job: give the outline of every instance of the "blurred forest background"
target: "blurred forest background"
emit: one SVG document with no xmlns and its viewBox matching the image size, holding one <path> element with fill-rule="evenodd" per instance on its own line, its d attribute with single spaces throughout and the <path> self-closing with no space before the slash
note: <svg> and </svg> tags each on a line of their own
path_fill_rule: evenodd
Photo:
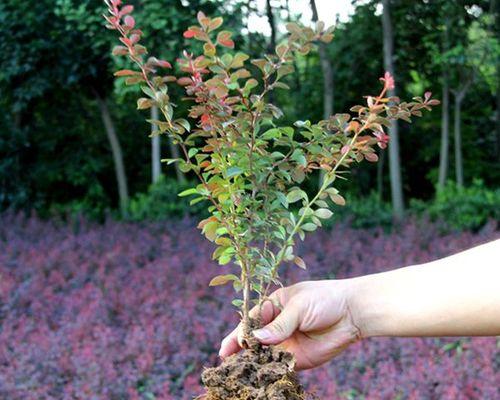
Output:
<svg viewBox="0 0 500 400">
<path fill-rule="evenodd" d="M 443 104 L 412 124 L 400 124 L 391 131 L 393 139 L 389 150 L 378 164 L 363 163 L 344 186 L 349 204 L 339 215 L 352 217 L 353 225 L 366 226 L 387 223 L 413 213 L 429 213 L 436 218 L 445 217 L 458 227 L 477 228 L 488 219 L 500 220 L 500 174 L 499 5 L 497 0 L 372 0 L 354 1 L 350 18 L 337 21 L 334 41 L 296 63 L 296 74 L 289 77 L 290 91 L 280 91 L 273 99 L 284 111 L 283 124 L 306 119 L 317 120 L 337 112 L 346 112 L 366 94 L 376 91 L 384 70 L 392 71 L 396 78 L 398 96 L 408 100 L 430 89 Z M 0 121 L 0 210 L 29 210 L 44 216 L 81 214 L 101 220 L 107 215 L 138 220 L 167 218 L 189 212 L 203 212 L 203 207 L 188 211 L 188 205 L 175 194 L 191 184 L 174 166 L 160 165 L 160 158 L 176 157 L 177 148 L 165 137 L 150 139 L 146 114 L 136 110 L 137 89 L 127 87 L 122 80 L 114 81 L 113 72 L 124 65 L 110 55 L 115 39 L 103 26 L 104 3 L 99 0 L 39 0 L 28 5 L 22 0 L 2 0 L 0 8 L 0 105 L 3 111 Z M 331 17 L 312 0 L 302 0 L 301 9 L 308 8 L 307 17 L 298 13 L 288 0 L 133 0 L 137 22 L 146 34 L 145 43 L 153 54 L 173 62 L 188 44 L 181 34 L 195 19 L 196 11 L 202 10 L 209 15 L 223 15 L 229 30 L 234 31 L 236 45 L 252 56 L 261 56 L 282 39 L 287 21 L 313 22 Z M 252 29 L 247 24 L 256 17 L 268 24 L 265 30 Z"/>
</svg>

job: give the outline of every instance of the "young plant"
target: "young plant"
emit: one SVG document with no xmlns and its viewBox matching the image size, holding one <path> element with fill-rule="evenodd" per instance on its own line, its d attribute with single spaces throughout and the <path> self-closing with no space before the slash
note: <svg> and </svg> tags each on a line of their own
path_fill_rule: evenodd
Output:
<svg viewBox="0 0 500 400">
<path fill-rule="evenodd" d="M 350 114 L 337 114 L 313 124 L 307 120 L 295 122 L 294 126 L 281 126 L 276 122 L 282 115 L 282 111 L 268 100 L 269 92 L 288 89 L 282 78 L 294 72 L 293 61 L 298 55 L 307 55 L 317 41 L 330 42 L 333 37 L 333 28 L 326 29 L 321 21 L 314 28 L 302 27 L 294 23 L 287 24 L 288 38 L 276 47 L 275 52 L 262 58 L 250 60 L 248 55 L 234 50 L 231 32 L 220 30 L 223 21 L 221 17 L 209 18 L 199 11 L 198 24 L 185 31 L 184 37 L 202 42 L 204 53 L 198 55 L 185 51 L 177 62 L 182 75 L 178 77 L 161 73 L 161 69 L 172 69 L 170 62 L 147 56 L 147 49 L 140 44 L 143 33 L 135 27 L 132 5 L 122 5 L 121 0 L 105 0 L 109 10 L 107 27 L 119 33 L 122 44 L 114 48 L 113 55 L 128 57 L 136 67 L 116 72 L 116 77 L 126 77 L 126 84 L 139 84 L 145 96 L 138 100 L 138 109 L 158 107 L 164 119 L 148 121 L 158 126 L 158 134 L 168 134 L 180 147 L 185 158 L 164 160 L 168 163 L 178 162 L 182 172 L 195 174 L 200 182 L 196 187 L 182 192 L 180 196 L 195 195 L 190 204 L 209 199 L 211 216 L 198 224 L 205 236 L 217 246 L 213 256 L 222 266 L 233 262 L 237 267 L 236 273 L 217 276 L 210 281 L 211 286 L 231 283 L 236 291 L 243 295 L 232 303 L 240 307 L 245 341 L 250 338 L 250 306 L 253 301 L 260 307 L 265 302 L 272 285 L 279 285 L 279 268 L 282 263 L 293 261 L 299 268 L 306 268 L 305 262 L 295 253 L 295 241 L 322 226 L 322 221 L 331 217 L 333 205 L 343 206 L 346 202 L 335 186 L 351 166 L 364 160 L 377 162 L 376 147 L 385 148 L 389 140 L 386 130 L 392 120 L 401 119 L 406 121 L 439 103 L 428 93 L 409 102 L 402 102 L 396 97 L 386 97 L 387 91 L 394 87 L 394 78 L 387 72 L 381 80 L 382 88 L 378 95 L 365 97 L 365 104 L 353 107 Z M 177 117 L 169 93 L 169 84 L 178 84 L 185 87 L 187 97 L 180 100 L 190 103 L 189 120 Z M 311 197 L 302 188 L 303 182 L 317 170 L 323 171 L 321 186 Z"/>
</svg>

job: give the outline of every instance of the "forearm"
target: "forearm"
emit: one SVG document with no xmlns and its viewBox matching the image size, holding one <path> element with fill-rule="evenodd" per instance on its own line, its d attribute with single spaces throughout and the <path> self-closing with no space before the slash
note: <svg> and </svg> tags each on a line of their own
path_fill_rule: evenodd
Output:
<svg viewBox="0 0 500 400">
<path fill-rule="evenodd" d="M 363 337 L 380 336 L 447 336 L 500 335 L 500 240 L 492 242 L 452 256 L 425 264 L 407 267 L 391 271 L 347 280 L 349 305 L 352 316 Z"/>
</svg>

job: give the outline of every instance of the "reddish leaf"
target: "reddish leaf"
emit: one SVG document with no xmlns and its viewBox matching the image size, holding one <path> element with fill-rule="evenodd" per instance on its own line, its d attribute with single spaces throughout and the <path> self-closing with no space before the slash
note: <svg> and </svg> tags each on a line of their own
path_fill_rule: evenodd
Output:
<svg viewBox="0 0 500 400">
<path fill-rule="evenodd" d="M 124 22 L 125 26 L 129 28 L 129 29 L 133 29 L 135 26 L 135 20 L 133 16 L 127 15 L 124 20 Z"/>
<path fill-rule="evenodd" d="M 232 48 L 234 47 L 234 42 L 235 41 L 231 40 L 232 33 L 228 31 L 221 31 L 217 36 L 217 42 L 221 45 L 225 47 Z"/>
<path fill-rule="evenodd" d="M 115 56 L 119 56 L 126 55 L 128 54 L 128 50 L 127 47 L 121 46 L 115 46 L 113 49 L 112 54 Z"/>
<path fill-rule="evenodd" d="M 192 38 L 196 36 L 196 32 L 192 30 L 189 30 L 185 31 L 183 35 L 184 37 L 190 39 L 188 38 Z"/>
<path fill-rule="evenodd" d="M 363 155 L 365 156 L 364 157 L 367 161 L 372 162 L 376 162 L 378 161 L 378 157 L 376 153 L 367 153 Z"/>
<path fill-rule="evenodd" d="M 124 16 L 133 12 L 134 8 L 134 6 L 132 5 L 125 5 L 120 11 L 120 16 Z"/>
<path fill-rule="evenodd" d="M 193 82 L 191 78 L 187 77 L 182 77 L 178 79 L 177 78 L 177 83 L 182 86 L 187 86 L 192 84 Z"/>
<path fill-rule="evenodd" d="M 134 34 L 130 36 L 130 40 L 132 44 L 134 44 L 138 43 L 141 37 L 139 35 L 135 34 Z"/>
<path fill-rule="evenodd" d="M 116 77 L 131 76 L 132 76 L 140 74 L 140 73 L 136 71 L 130 70 L 124 69 L 126 70 L 122 70 L 115 72 L 114 76 L 115 75 Z"/>
</svg>

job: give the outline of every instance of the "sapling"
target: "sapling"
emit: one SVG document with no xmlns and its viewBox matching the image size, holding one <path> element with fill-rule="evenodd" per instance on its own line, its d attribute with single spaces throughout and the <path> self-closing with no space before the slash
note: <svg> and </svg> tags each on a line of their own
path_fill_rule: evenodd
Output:
<svg viewBox="0 0 500 400">
<path fill-rule="evenodd" d="M 114 48 L 113 55 L 128 57 L 135 67 L 115 72 L 116 77 L 126 77 L 126 84 L 139 85 L 144 95 L 137 103 L 139 110 L 157 106 L 163 118 L 148 121 L 158 127 L 156 134 L 168 134 L 181 150 L 184 158 L 163 160 L 169 164 L 177 161 L 182 172 L 195 174 L 200 182 L 197 186 L 182 192 L 180 196 L 194 196 L 191 205 L 208 199 L 210 216 L 199 223 L 202 233 L 217 246 L 212 256 L 222 265 L 235 264 L 234 273 L 215 276 L 210 282 L 211 286 L 231 283 L 240 296 L 232 302 L 240 308 L 244 342 L 251 344 L 251 321 L 249 313 L 253 302 L 261 309 L 273 285 L 280 285 L 279 268 L 282 263 L 293 261 L 299 268 L 307 268 L 304 260 L 296 254 L 295 243 L 320 227 L 323 221 L 331 217 L 334 205 L 343 206 L 345 201 L 336 186 L 352 165 L 364 161 L 377 162 L 376 147 L 385 148 L 389 140 L 386 131 L 392 120 L 401 119 L 406 121 L 437 104 L 429 92 L 406 103 L 395 97 L 386 97 L 386 92 L 394 87 L 394 78 L 387 72 L 381 80 L 382 87 L 378 95 L 365 97 L 365 104 L 351 108 L 352 114 L 337 114 L 315 123 L 305 120 L 286 126 L 277 124 L 283 112 L 268 100 L 272 91 L 289 89 L 283 78 L 294 72 L 293 63 L 296 57 L 307 55 L 317 42 L 331 42 L 334 29 L 319 21 L 314 28 L 300 26 L 295 23 L 287 23 L 288 37 L 276 47 L 275 52 L 258 59 L 251 59 L 247 54 L 235 50 L 231 32 L 221 29 L 224 20 L 220 17 L 211 18 L 198 12 L 198 25 L 189 27 L 184 33 L 185 38 L 202 42 L 202 55 L 185 51 L 177 61 L 179 76 L 161 72 L 173 68 L 169 62 L 147 55 L 147 49 L 140 43 L 144 33 L 135 28 L 132 5 L 123 5 L 121 0 L 105 0 L 109 10 L 107 27 L 118 32 L 122 44 Z M 185 87 L 186 97 L 178 100 L 190 103 L 188 118 L 178 117 L 168 87 L 174 83 Z M 317 171 L 323 171 L 319 190 L 311 196 L 304 189 L 304 182 Z"/>
</svg>

